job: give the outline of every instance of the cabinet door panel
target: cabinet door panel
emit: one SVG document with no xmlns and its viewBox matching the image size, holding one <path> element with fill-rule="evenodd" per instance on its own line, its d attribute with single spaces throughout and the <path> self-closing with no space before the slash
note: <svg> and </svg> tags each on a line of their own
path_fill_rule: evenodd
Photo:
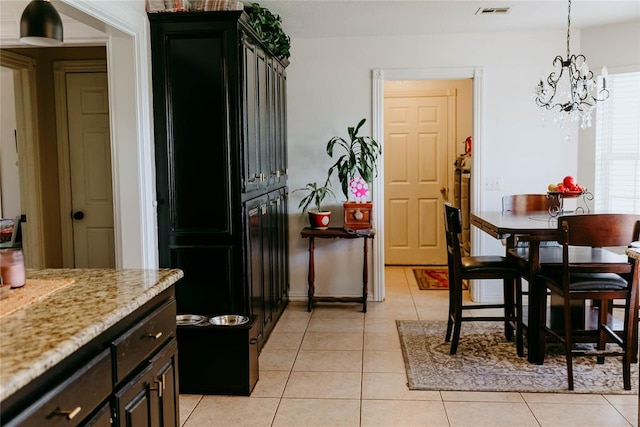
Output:
<svg viewBox="0 0 640 427">
<path fill-rule="evenodd" d="M 267 93 L 267 59 L 263 51 L 259 49 L 257 50 L 258 78 L 258 129 L 259 153 L 261 173 L 261 178 L 262 186 L 266 185 L 270 176 L 269 165 L 269 141 L 268 137 L 269 133 L 269 107 Z"/>
<path fill-rule="evenodd" d="M 264 338 L 263 334 L 266 312 L 264 293 L 263 260 L 263 245 L 262 240 L 263 214 L 266 210 L 266 205 L 267 201 L 266 197 L 260 197 L 246 202 L 245 206 L 246 226 L 246 247 L 247 265 L 248 269 L 246 274 L 250 293 L 250 312 L 257 317 L 257 332 L 258 338 L 261 342 Z"/>
<path fill-rule="evenodd" d="M 228 129 L 226 122 L 228 101 L 225 86 L 224 64 L 225 60 L 224 39 L 221 33 L 217 35 L 185 38 L 167 37 L 166 62 L 167 80 L 171 82 L 167 87 L 167 103 L 171 109 L 170 125 L 167 130 L 167 152 L 169 167 L 169 197 L 170 227 L 172 232 L 195 233 L 206 231 L 229 231 L 231 227 L 230 196 L 230 162 Z"/>
<path fill-rule="evenodd" d="M 244 125 L 244 148 L 243 159 L 244 163 L 243 172 L 244 191 L 250 191 L 259 188 L 260 182 L 260 161 L 258 138 L 258 126 L 257 79 L 258 67 L 256 50 L 256 46 L 249 41 L 245 39 L 243 46 L 243 56 L 244 62 L 243 66 L 244 76 L 243 82 L 245 107 L 243 113 L 245 122 Z"/>
<path fill-rule="evenodd" d="M 155 427 L 159 425 L 158 408 L 158 401 L 153 397 L 149 388 L 153 383 L 154 379 L 150 364 L 145 369 L 122 388 L 115 396 L 116 413 L 118 420 L 117 425 L 121 427 Z"/>
</svg>

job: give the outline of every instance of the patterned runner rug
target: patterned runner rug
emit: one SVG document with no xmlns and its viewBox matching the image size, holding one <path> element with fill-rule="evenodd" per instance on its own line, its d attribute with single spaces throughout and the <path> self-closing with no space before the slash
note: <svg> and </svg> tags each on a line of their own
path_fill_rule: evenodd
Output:
<svg viewBox="0 0 640 427">
<path fill-rule="evenodd" d="M 420 290 L 449 290 L 448 269 L 446 266 L 434 266 L 432 267 L 413 268 L 413 272 Z M 463 284 L 463 288 L 467 289 L 466 284 Z"/>
<path fill-rule="evenodd" d="M 396 320 L 403 353 L 409 388 L 415 390 L 543 392 L 573 393 L 567 390 L 566 365 L 562 349 L 548 354 L 543 365 L 530 364 L 525 357 L 521 358 L 516 355 L 515 343 L 505 341 L 502 324 L 491 322 L 463 323 L 457 355 L 449 355 L 450 344 L 444 341 L 447 321 Z M 574 360 L 574 393 L 621 394 L 638 394 L 638 364 L 632 364 L 631 370 L 632 390 L 624 391 L 622 380 L 622 366 L 620 358 L 607 357 L 603 365 L 598 365 L 595 358 L 577 356 Z"/>
</svg>

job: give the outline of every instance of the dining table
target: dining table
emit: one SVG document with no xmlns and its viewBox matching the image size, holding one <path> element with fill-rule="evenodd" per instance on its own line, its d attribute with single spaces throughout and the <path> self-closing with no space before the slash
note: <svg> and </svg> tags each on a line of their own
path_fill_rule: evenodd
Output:
<svg viewBox="0 0 640 427">
<path fill-rule="evenodd" d="M 546 333 L 544 327 L 547 323 L 547 291 L 546 286 L 539 285 L 536 280 L 541 269 L 562 268 L 562 246 L 542 242 L 558 242 L 558 217 L 550 215 L 547 211 L 520 213 L 505 211 L 481 211 L 471 213 L 470 224 L 497 239 L 505 239 L 506 256 L 516 259 L 523 271 L 523 277 L 528 281 L 528 315 L 526 320 L 527 348 L 527 356 L 530 363 L 543 364 L 546 344 Z M 570 262 L 575 263 L 606 265 L 609 271 L 624 274 L 632 272 L 627 254 L 614 252 L 605 248 L 595 249 L 580 247 L 571 247 L 569 253 Z M 517 245 L 516 242 L 527 242 L 527 245 Z M 573 212 L 565 212 L 561 215 L 569 215 Z"/>
</svg>

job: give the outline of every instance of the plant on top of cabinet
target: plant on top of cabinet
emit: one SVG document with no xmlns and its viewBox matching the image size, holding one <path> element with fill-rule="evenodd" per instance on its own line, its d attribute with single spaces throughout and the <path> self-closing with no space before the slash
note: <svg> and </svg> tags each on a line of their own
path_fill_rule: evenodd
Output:
<svg viewBox="0 0 640 427">
<path fill-rule="evenodd" d="M 301 200 L 298 207 L 302 209 L 303 213 L 308 210 L 309 217 L 310 226 L 317 229 L 327 229 L 330 221 L 331 211 L 322 208 L 321 204 L 328 195 L 332 195 L 335 199 L 335 195 L 329 186 L 329 178 L 321 187 L 315 182 L 307 183 L 305 187 L 294 190 L 292 192 L 306 191 L 307 195 Z M 315 209 L 307 210 L 307 209 L 313 202 Z"/>
<path fill-rule="evenodd" d="M 290 56 L 290 37 L 285 34 L 282 28 L 282 21 L 280 16 L 272 14 L 267 8 L 261 7 L 258 3 L 254 3 L 246 8 L 250 18 L 249 22 L 256 32 L 260 37 L 267 48 L 277 57 L 281 59 L 288 59 Z"/>
</svg>

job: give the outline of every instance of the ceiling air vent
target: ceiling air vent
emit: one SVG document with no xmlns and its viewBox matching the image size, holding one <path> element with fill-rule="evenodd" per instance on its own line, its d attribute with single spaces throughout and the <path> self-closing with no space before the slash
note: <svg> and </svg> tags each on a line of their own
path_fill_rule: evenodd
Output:
<svg viewBox="0 0 640 427">
<path fill-rule="evenodd" d="M 505 14 L 509 12 L 511 8 L 507 7 L 487 7 L 483 8 L 479 8 L 476 12 L 475 14 L 478 15 L 501 14 Z"/>
</svg>

